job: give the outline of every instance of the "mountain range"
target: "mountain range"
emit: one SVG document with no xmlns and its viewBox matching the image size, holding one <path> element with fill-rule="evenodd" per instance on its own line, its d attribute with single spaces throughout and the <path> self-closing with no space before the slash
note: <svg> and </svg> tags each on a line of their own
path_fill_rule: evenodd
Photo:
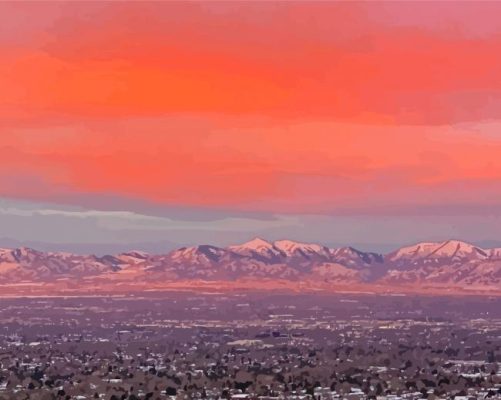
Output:
<svg viewBox="0 0 501 400">
<path fill-rule="evenodd" d="M 385 254 L 361 251 L 351 247 L 331 248 L 322 245 L 283 240 L 271 242 L 258 238 L 245 243 L 226 247 L 206 245 L 180 248 L 165 254 L 150 254 L 138 251 L 103 256 L 81 255 L 59 252 L 43 252 L 28 248 L 0 249 L 0 284 L 4 289 L 14 285 L 49 285 L 58 282 L 70 282 L 73 286 L 94 287 L 111 283 L 116 286 L 126 283 L 130 287 L 139 286 L 143 289 L 169 283 L 189 282 L 193 287 L 198 282 L 224 282 L 228 288 L 241 281 L 263 282 L 267 282 L 268 286 L 274 282 L 300 283 L 309 287 L 326 288 L 378 287 L 390 292 L 411 289 L 440 288 L 488 293 L 501 292 L 501 248 L 484 249 L 468 243 L 456 240 L 433 243 L 420 243 Z"/>
</svg>

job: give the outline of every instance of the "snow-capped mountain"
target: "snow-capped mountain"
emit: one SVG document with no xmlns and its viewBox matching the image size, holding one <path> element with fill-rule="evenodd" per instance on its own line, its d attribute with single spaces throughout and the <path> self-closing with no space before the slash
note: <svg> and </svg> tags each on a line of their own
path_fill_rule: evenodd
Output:
<svg viewBox="0 0 501 400">
<path fill-rule="evenodd" d="M 495 249 L 484 249 L 462 241 L 454 240 L 450 240 L 438 243 L 419 243 L 415 245 L 402 248 L 385 256 L 385 263 L 389 267 L 381 282 L 387 284 L 414 285 L 422 285 L 457 286 L 466 287 L 470 286 L 501 287 L 501 262 L 500 253 Z"/>
<path fill-rule="evenodd" d="M 418 265 L 425 264 L 437 264 L 445 262 L 462 262 L 476 260 L 483 260 L 488 259 L 490 255 L 488 251 L 468 243 L 456 240 L 450 240 L 438 243 L 419 243 L 413 246 L 405 247 L 387 255 L 386 260 L 393 265 L 408 268 Z"/>
<path fill-rule="evenodd" d="M 24 247 L 15 249 L 0 249 L 0 281 L 14 282 L 35 280 L 38 281 L 50 281 L 56 279 L 94 276 L 118 271 L 127 262 L 117 257 L 108 255 L 103 257 L 74 255 L 70 253 L 54 252 L 43 252 Z"/>
<path fill-rule="evenodd" d="M 256 280 L 301 282 L 311 285 L 378 285 L 391 290 L 397 286 L 400 290 L 404 287 L 485 288 L 501 290 L 501 248 L 484 249 L 468 243 L 456 240 L 433 243 L 420 243 L 398 249 L 385 255 L 361 251 L 351 247 L 331 248 L 323 245 L 283 240 L 273 242 L 258 238 L 245 243 L 226 247 L 203 245 L 180 248 L 165 254 L 153 255 L 137 251 L 99 257 L 92 255 L 78 255 L 59 252 L 43 252 L 27 248 L 9 249 L 0 249 L 0 284 L 7 285 L 11 283 L 70 281 L 75 282 L 108 279 L 146 285 L 150 283 L 188 281 L 223 281 Z"/>
</svg>

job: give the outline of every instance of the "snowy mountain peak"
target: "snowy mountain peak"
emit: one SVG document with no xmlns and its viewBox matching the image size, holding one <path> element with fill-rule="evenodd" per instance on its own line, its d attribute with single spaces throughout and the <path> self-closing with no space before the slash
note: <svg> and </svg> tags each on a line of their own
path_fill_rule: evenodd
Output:
<svg viewBox="0 0 501 400">
<path fill-rule="evenodd" d="M 175 250 L 171 253 L 176 257 L 190 257 L 202 255 L 221 254 L 224 250 L 215 246 L 207 245 L 197 245 L 199 246 L 185 247 Z"/>
<path fill-rule="evenodd" d="M 427 255 L 434 251 L 441 243 L 431 242 L 421 242 L 414 245 L 403 247 L 399 249 L 391 254 L 391 260 L 395 260 L 401 258 L 407 258 L 422 257 Z"/>
<path fill-rule="evenodd" d="M 334 259 L 338 262 L 344 265 L 360 265 L 361 262 L 365 266 L 371 264 L 382 264 L 384 260 L 383 256 L 381 254 L 368 252 L 364 252 L 352 247 L 343 247 L 341 248 L 333 249 L 331 253 Z"/>
<path fill-rule="evenodd" d="M 337 254 L 347 254 L 358 255 L 364 253 L 351 246 L 346 246 L 348 247 L 344 247 L 336 248 L 332 250 L 332 254 L 336 255 Z"/>
<path fill-rule="evenodd" d="M 256 238 L 252 240 L 242 244 L 228 247 L 228 250 L 239 255 L 253 257 L 261 261 L 269 263 L 280 263 L 285 255 L 271 243 L 263 239 L 259 238 Z"/>
<path fill-rule="evenodd" d="M 230 246 L 229 249 L 233 250 L 244 249 L 256 251 L 258 251 L 266 249 L 271 249 L 273 248 L 273 244 L 265 240 L 258 237 L 255 238 L 242 244 L 233 246 Z"/>
<path fill-rule="evenodd" d="M 287 240 L 280 240 L 274 242 L 274 246 L 280 250 L 281 250 L 286 254 L 290 255 L 296 252 L 300 252 L 315 253 L 323 252 L 325 248 L 323 246 L 316 244 L 303 243 Z"/>
</svg>

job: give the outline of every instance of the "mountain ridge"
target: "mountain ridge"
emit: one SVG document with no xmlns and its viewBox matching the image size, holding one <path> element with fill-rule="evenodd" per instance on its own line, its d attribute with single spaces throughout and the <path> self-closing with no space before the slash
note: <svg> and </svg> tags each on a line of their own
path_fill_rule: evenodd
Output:
<svg viewBox="0 0 501 400">
<path fill-rule="evenodd" d="M 352 247 L 331 248 L 320 244 L 299 242 L 288 240 L 267 241 L 261 238 L 255 238 L 245 243 L 223 247 L 204 244 L 176 249 L 164 254 L 150 254 L 138 251 L 132 251 L 111 255 L 78 255 L 66 252 L 44 252 L 25 247 L 10 249 L 0 249 L 0 284 L 5 285 L 31 282 L 40 284 L 64 280 L 84 280 L 88 282 L 100 282 L 104 280 L 135 282 L 142 285 L 153 282 L 208 281 L 234 282 L 256 279 L 297 282 L 326 286 L 377 285 L 393 288 L 411 287 L 453 287 L 467 290 L 476 287 L 501 291 L 501 248 L 485 249 L 460 240 L 448 240 L 441 242 L 422 242 L 400 248 L 385 254 L 362 251 Z"/>
</svg>

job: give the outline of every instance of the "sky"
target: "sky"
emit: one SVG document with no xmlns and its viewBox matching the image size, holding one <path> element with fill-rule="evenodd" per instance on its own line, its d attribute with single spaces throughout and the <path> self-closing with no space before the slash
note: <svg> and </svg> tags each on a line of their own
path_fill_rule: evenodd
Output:
<svg viewBox="0 0 501 400">
<path fill-rule="evenodd" d="M 0 2 L 0 245 L 8 247 L 26 245 L 44 249 L 102 253 L 138 249 L 159 252 L 183 245 L 202 243 L 224 245 L 260 236 L 271 240 L 287 238 L 336 246 L 351 244 L 367 250 L 385 251 L 422 240 L 462 239 L 486 246 L 501 246 L 501 22 L 501 2 L 312 2 Z"/>
</svg>

